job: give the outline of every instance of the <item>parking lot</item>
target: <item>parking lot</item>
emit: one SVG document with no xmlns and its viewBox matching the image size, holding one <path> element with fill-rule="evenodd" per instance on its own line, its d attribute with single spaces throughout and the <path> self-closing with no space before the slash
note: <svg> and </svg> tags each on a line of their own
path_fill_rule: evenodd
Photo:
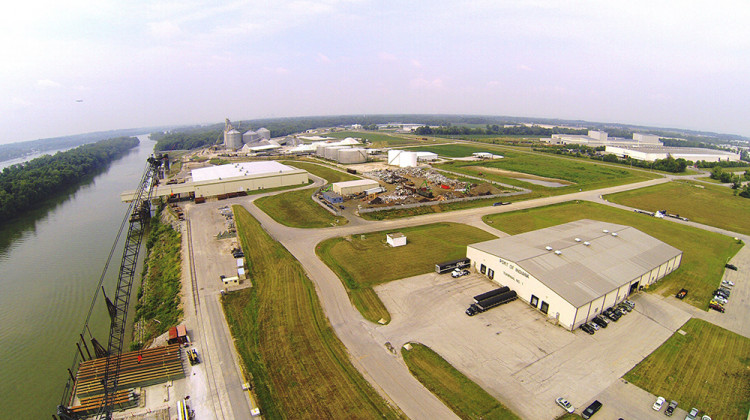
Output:
<svg viewBox="0 0 750 420">
<path fill-rule="evenodd" d="M 637 295 L 632 298 L 637 305 L 635 310 L 591 336 L 581 331 L 570 332 L 546 320 L 546 316 L 526 303 L 518 300 L 471 317 L 463 312 L 473 302 L 472 296 L 498 287 L 485 277 L 476 273 L 459 278 L 432 273 L 383 284 L 375 289 L 392 315 L 391 324 L 375 328 L 376 338 L 399 346 L 412 340 L 428 345 L 453 365 L 523 418 L 552 419 L 564 413 L 555 403 L 555 398 L 562 396 L 568 399 L 579 412 L 603 391 L 618 381 L 629 370 L 659 346 L 691 316 L 687 312 L 647 295 Z"/>
</svg>

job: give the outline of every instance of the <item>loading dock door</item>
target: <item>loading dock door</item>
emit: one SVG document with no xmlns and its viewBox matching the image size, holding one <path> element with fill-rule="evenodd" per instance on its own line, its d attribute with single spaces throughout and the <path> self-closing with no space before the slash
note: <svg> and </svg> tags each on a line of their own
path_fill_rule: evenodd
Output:
<svg viewBox="0 0 750 420">
<path fill-rule="evenodd" d="M 639 282 L 640 281 L 637 281 L 630 285 L 629 295 L 634 293 L 638 290 Z"/>
<path fill-rule="evenodd" d="M 532 295 L 530 301 L 531 306 L 535 307 L 535 309 L 538 305 L 539 300 L 537 296 Z"/>
<path fill-rule="evenodd" d="M 546 314 L 548 313 L 549 305 L 547 302 L 542 301 L 540 309 L 541 311 L 542 312 Z"/>
</svg>

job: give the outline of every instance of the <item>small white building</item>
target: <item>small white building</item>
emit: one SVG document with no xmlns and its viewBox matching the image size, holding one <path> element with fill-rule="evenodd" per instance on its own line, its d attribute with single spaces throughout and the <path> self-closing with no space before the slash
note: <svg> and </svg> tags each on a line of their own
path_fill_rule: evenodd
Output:
<svg viewBox="0 0 750 420">
<path fill-rule="evenodd" d="M 706 162 L 729 161 L 740 161 L 740 155 L 732 152 L 710 149 L 701 148 L 681 147 L 648 146 L 634 147 L 628 147 L 606 146 L 605 152 L 624 158 L 628 156 L 633 159 L 647 161 L 654 161 L 657 159 L 666 159 L 669 155 L 675 159 L 681 158 L 690 161 L 696 162 L 701 160 Z"/>
<path fill-rule="evenodd" d="M 246 272 L 244 268 L 242 267 L 241 267 L 237 269 L 237 276 L 238 278 L 243 280 L 246 279 Z"/>
<path fill-rule="evenodd" d="M 239 276 L 236 276 L 232 277 L 225 277 L 222 279 L 225 286 L 236 285 L 240 284 L 239 283 Z"/>
<path fill-rule="evenodd" d="M 244 258 L 237 258 L 236 261 L 236 265 L 238 269 L 244 267 Z"/>
<path fill-rule="evenodd" d="M 677 269 L 681 263 L 682 251 L 658 240 L 632 227 L 604 222 L 585 219 L 512 236 L 469 245 L 467 249 L 467 256 L 471 261 L 473 268 L 501 285 L 506 285 L 517 293 L 519 299 L 526 302 L 566 328 L 573 330 L 610 307 L 625 300 L 629 295 L 652 284 Z"/>
<path fill-rule="evenodd" d="M 395 233 L 390 233 L 386 235 L 387 243 L 392 247 L 404 246 L 408 242 L 406 237 L 403 233 L 397 232 L 393 232 Z"/>
<path fill-rule="evenodd" d="M 379 182 L 374 180 L 368 179 L 362 179 L 358 180 L 338 182 L 332 184 L 332 191 L 342 196 L 357 194 L 369 189 L 374 188 L 379 186 Z"/>
</svg>

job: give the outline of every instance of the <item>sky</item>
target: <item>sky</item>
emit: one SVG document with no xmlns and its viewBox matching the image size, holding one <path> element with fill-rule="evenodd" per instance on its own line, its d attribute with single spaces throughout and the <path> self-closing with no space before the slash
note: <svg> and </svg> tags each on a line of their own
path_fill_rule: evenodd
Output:
<svg viewBox="0 0 750 420">
<path fill-rule="evenodd" d="M 219 123 L 228 118 L 233 120 L 296 116 L 399 113 L 473 114 L 572 119 L 703 130 L 750 136 L 750 3 L 743 1 L 646 1 L 528 0 L 422 1 L 360 0 L 286 1 L 195 1 L 191 0 L 67 1 L 27 0 L 4 6 L 0 19 L 0 144 L 103 130 L 179 124 Z"/>
</svg>

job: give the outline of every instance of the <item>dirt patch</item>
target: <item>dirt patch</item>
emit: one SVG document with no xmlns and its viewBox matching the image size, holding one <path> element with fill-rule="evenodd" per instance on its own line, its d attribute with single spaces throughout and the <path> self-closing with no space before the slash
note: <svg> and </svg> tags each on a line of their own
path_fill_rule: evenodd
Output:
<svg viewBox="0 0 750 420">
<path fill-rule="evenodd" d="M 574 183 L 566 180 L 560 179 L 543 177 L 530 174 L 512 171 L 496 168 L 476 166 L 471 166 L 467 168 L 477 171 L 481 173 L 490 173 L 518 179 L 527 179 L 558 183 L 566 185 L 573 185 Z"/>
</svg>

